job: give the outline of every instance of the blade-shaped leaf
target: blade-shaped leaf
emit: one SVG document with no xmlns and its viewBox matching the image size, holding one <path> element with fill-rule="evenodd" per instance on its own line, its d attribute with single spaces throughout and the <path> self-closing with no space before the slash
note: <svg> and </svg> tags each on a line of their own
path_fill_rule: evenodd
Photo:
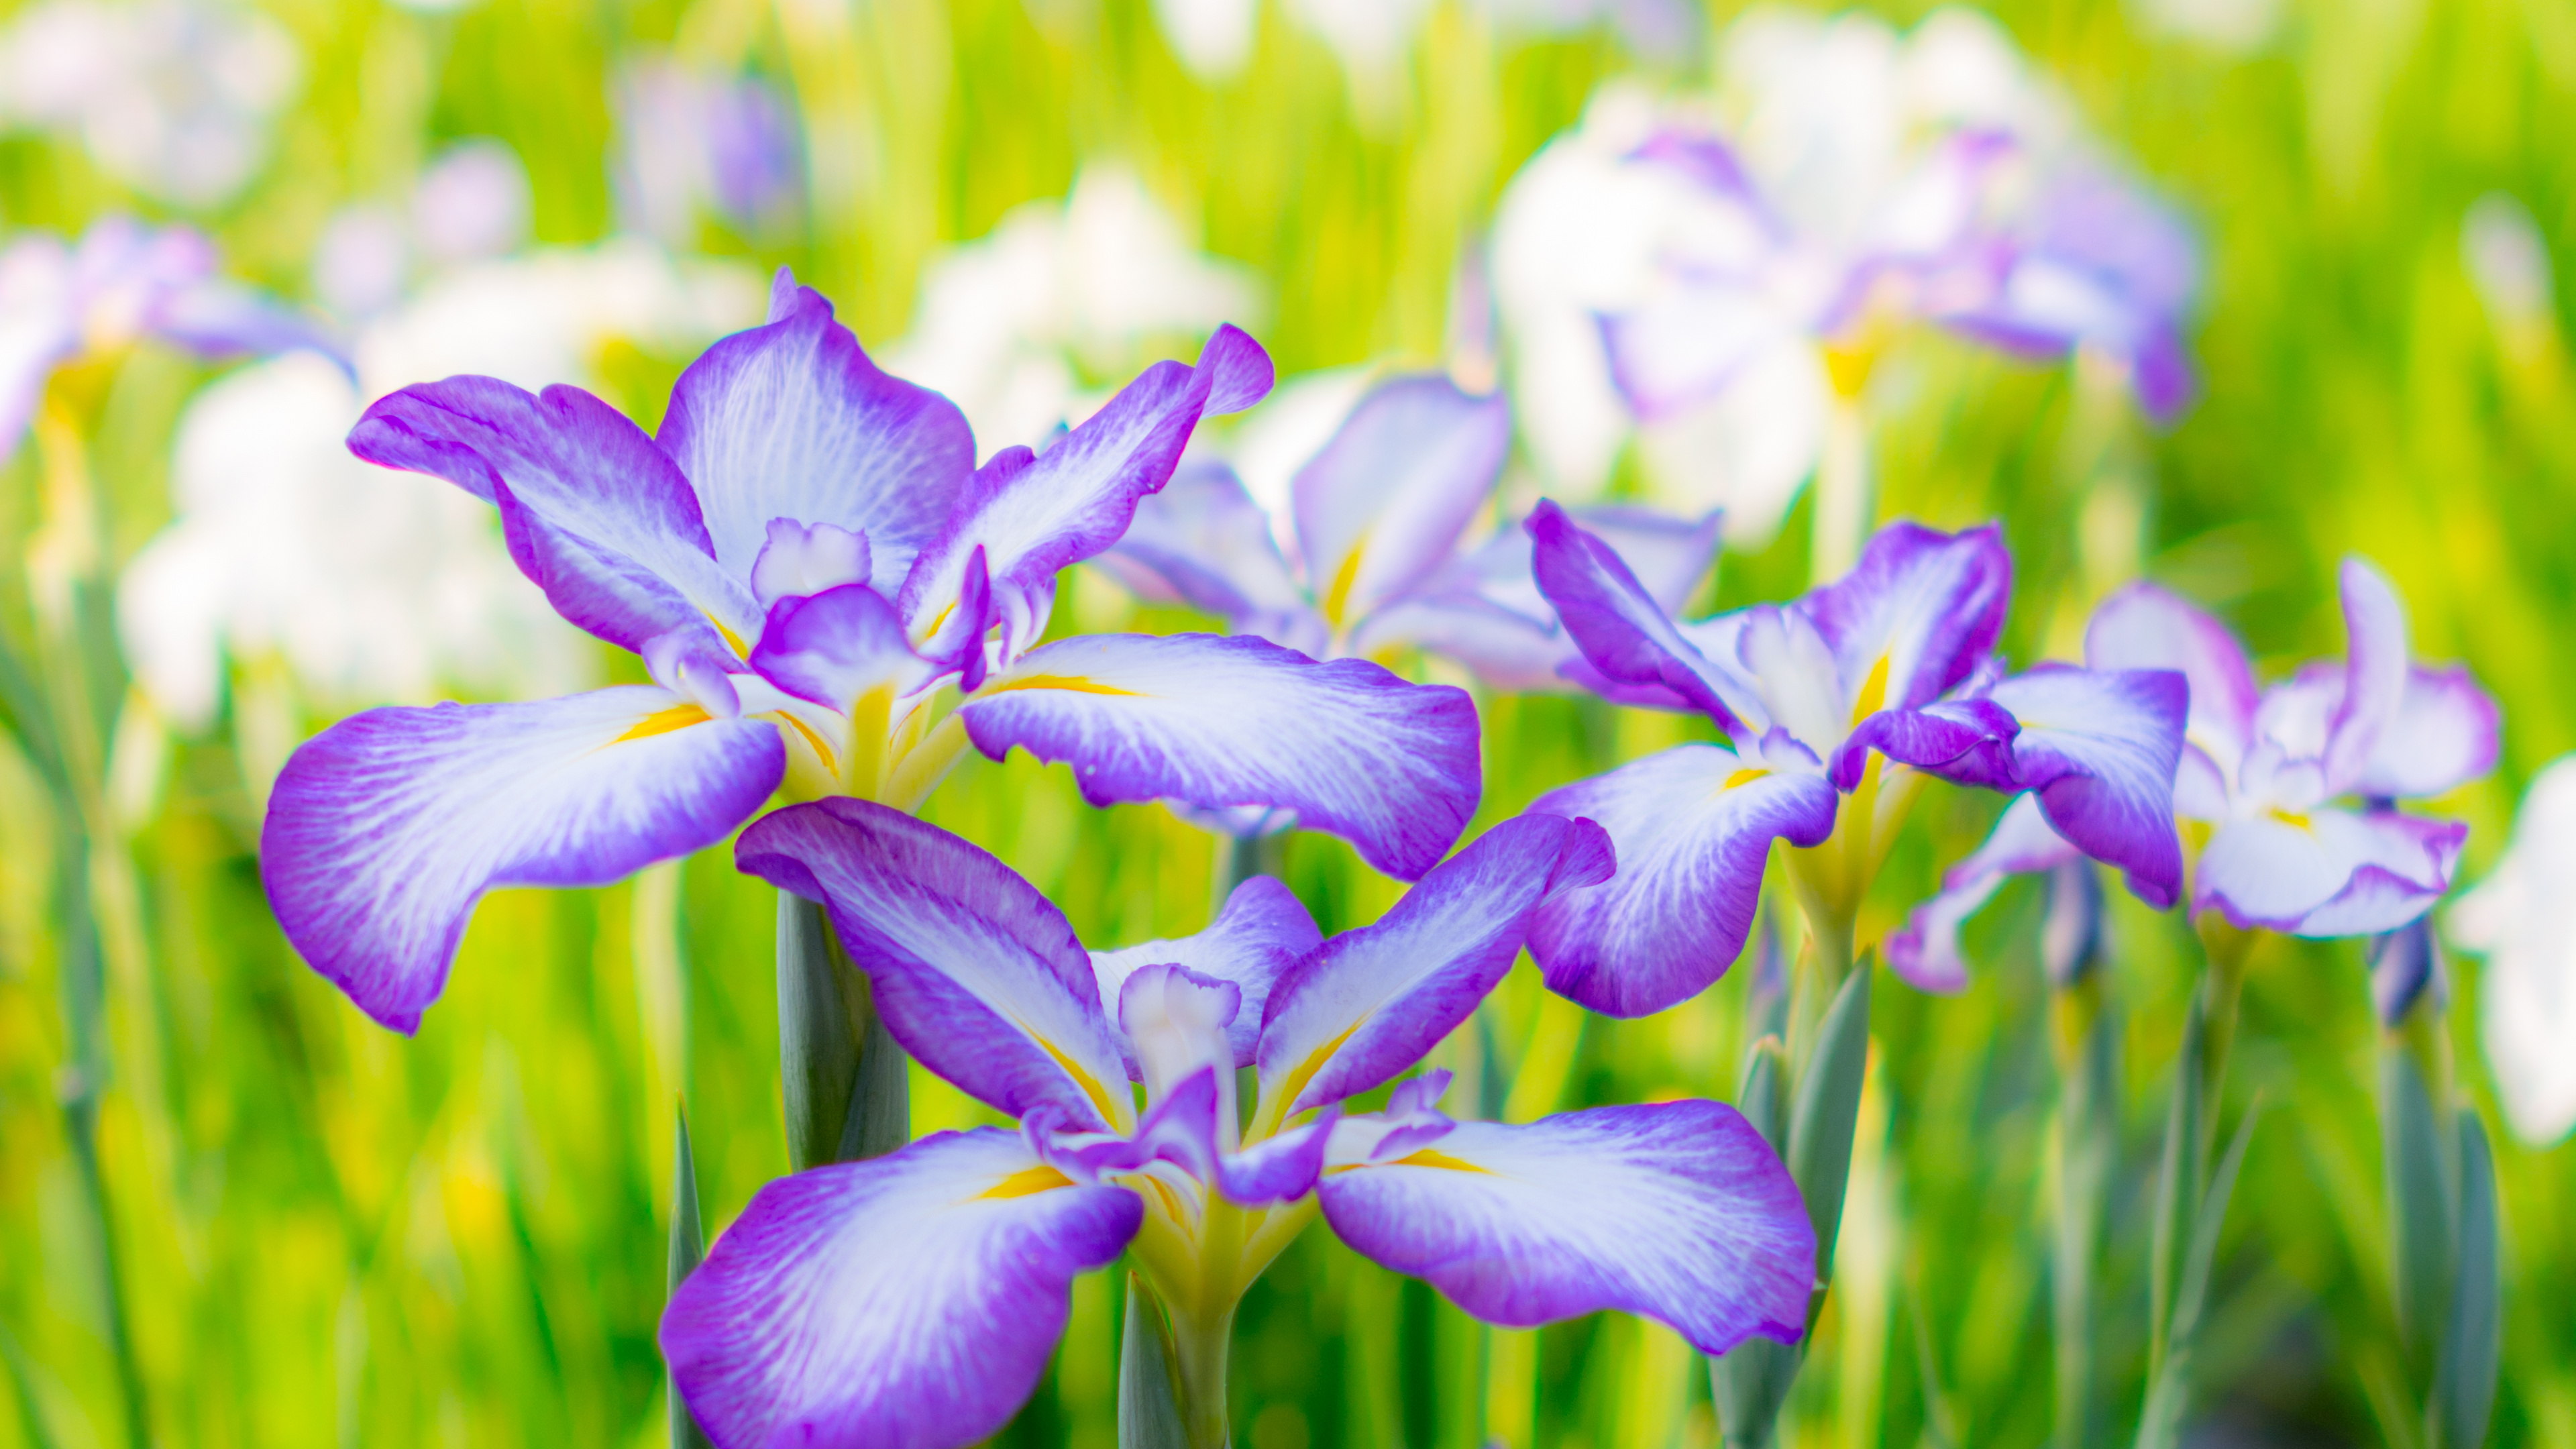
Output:
<svg viewBox="0 0 2576 1449">
<path fill-rule="evenodd" d="M 705 1250 L 691 1140 L 684 1110 L 675 1114 L 674 1187 L 666 1289 L 673 1294 L 703 1259 Z M 709 1441 L 696 1423 L 674 1384 L 668 1387 L 672 1449 L 709 1449 Z"/>
<path fill-rule="evenodd" d="M 1786 1162 L 1806 1201 L 1816 1234 L 1818 1282 L 1830 1283 L 1870 1043 L 1869 1028 L 1871 960 L 1865 957 L 1843 984 L 1823 1019 L 1814 1053 L 1799 1078 Z"/>
<path fill-rule="evenodd" d="M 2500 1293 L 2496 1187 L 2492 1155 L 2483 1124 L 2473 1110 L 2458 1112 L 2459 1191 L 2453 1295 L 2428 1417 L 2439 1432 L 2427 1436 L 2442 1449 L 2478 1449 L 2485 1442 L 2498 1379 L 2500 1340 Z"/>
<path fill-rule="evenodd" d="M 1131 1273 L 1128 1279 L 1121 1349 L 1118 1400 L 1118 1449 L 1190 1449 L 1180 1406 L 1177 1364 L 1169 1327 L 1159 1302 Z"/>
<path fill-rule="evenodd" d="M 903 1054 L 870 1004 L 868 985 L 840 948 L 823 906 L 781 891 L 778 922 L 778 985 L 782 1080 L 790 1163 L 793 1170 L 881 1155 L 903 1145 L 909 1138 L 908 1082 Z"/>
<path fill-rule="evenodd" d="M 2419 1060 L 2402 1037 L 2384 1041 L 2380 1049 L 2385 1178 L 2391 1230 L 2390 1251 L 2397 1323 L 2415 1385 L 2427 1383 L 2441 1345 L 2452 1300 L 2451 1278 L 2456 1208 L 2448 1138 L 2454 1130 L 2437 1106 Z"/>
</svg>

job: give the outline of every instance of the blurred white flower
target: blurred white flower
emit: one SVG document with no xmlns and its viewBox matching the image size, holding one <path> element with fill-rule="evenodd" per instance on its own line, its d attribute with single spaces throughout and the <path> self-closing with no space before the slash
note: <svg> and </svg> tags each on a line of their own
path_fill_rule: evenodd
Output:
<svg viewBox="0 0 2576 1449">
<path fill-rule="evenodd" d="M 0 110 L 10 122 L 75 135 L 104 171 L 139 190 L 184 206 L 210 206 L 234 196 L 268 159 L 271 122 L 299 85 L 302 58 L 284 27 L 256 11 L 206 0 L 50 0 L 20 13 L 0 35 Z"/>
<path fill-rule="evenodd" d="M 2518 1137 L 2536 1147 L 2549 1146 L 2576 1128 L 2576 755 L 2555 760 L 2534 779 L 2521 804 L 2507 852 L 2486 879 L 2456 902 L 2446 914 L 2448 933 L 2457 946 L 2489 957 L 2481 985 L 2483 1039 L 2507 1121 Z"/>
<path fill-rule="evenodd" d="M 1186 68 L 1203 80 L 1222 80 L 1239 72 L 1250 56 L 1257 30 L 1259 0 L 1153 0 L 1153 11 L 1167 42 Z"/>
<path fill-rule="evenodd" d="M 374 467 L 349 455 L 343 441 L 369 400 L 406 383 L 473 371 L 534 388 L 561 381 L 593 384 L 599 349 L 616 338 L 678 353 L 760 317 L 759 282 L 739 269 L 676 263 L 645 241 L 630 240 L 475 264 L 446 275 L 359 337 L 360 383 L 313 354 L 293 354 L 224 377 L 188 404 L 177 438 L 173 523 L 137 556 L 120 586 L 119 629 L 141 687 L 177 725 L 202 729 L 220 705 L 228 662 L 280 656 L 318 702 L 334 708 L 435 699 L 452 689 L 487 697 L 537 697 L 586 687 L 594 654 L 512 564 L 488 507 L 441 480 Z"/>
<path fill-rule="evenodd" d="M 2462 263 L 2490 319 L 2509 347 L 2520 352 L 2542 342 L 2555 327 L 2553 268 L 2547 245 L 2527 206 L 2509 194 L 2494 191 L 2473 202 L 2464 218 L 2461 237 Z"/>
<path fill-rule="evenodd" d="M 2249 54 L 2263 47 L 2277 30 L 2283 6 L 2280 0 L 2129 0 L 2129 9 L 2144 31 L 2193 41 L 2229 55 Z"/>
<path fill-rule="evenodd" d="M 1065 202 L 1035 201 L 1013 209 L 987 237 L 950 249 L 928 271 L 911 331 L 881 359 L 890 371 L 945 393 L 964 410 L 985 453 L 1011 443 L 1041 444 L 1057 425 L 1079 420 L 1099 400 L 1087 397 L 1081 376 L 1122 369 L 1149 341 L 1206 334 L 1222 322 L 1254 323 L 1261 296 L 1249 268 L 1201 253 L 1132 172 L 1112 164 L 1085 167 Z"/>
<path fill-rule="evenodd" d="M 345 318 L 368 319 L 401 298 L 416 265 L 448 267 L 510 254 L 524 243 L 529 229 L 533 190 L 517 151 L 497 140 L 483 139 L 455 143 L 420 175 L 404 208 L 362 201 L 344 207 L 329 220 L 315 247 L 310 270 L 315 293 L 333 312 Z"/>
</svg>

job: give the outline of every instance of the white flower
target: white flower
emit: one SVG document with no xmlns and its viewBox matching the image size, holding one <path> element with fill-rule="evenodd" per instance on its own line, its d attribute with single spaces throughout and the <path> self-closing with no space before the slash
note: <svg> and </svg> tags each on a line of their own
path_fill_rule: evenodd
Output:
<svg viewBox="0 0 2576 1449">
<path fill-rule="evenodd" d="M 2550 1146 L 2576 1128 L 2576 755 L 2549 764 L 2533 781 L 2519 809 L 2509 849 L 2488 877 L 2449 908 L 2445 922 L 2454 944 L 2489 957 L 2481 989 L 2483 1039 L 2507 1122 L 2531 1146 Z"/>
</svg>

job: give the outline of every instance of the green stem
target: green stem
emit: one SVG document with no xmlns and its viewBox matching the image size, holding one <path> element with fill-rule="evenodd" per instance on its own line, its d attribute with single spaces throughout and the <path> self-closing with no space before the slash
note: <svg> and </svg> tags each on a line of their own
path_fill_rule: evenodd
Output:
<svg viewBox="0 0 2576 1449">
<path fill-rule="evenodd" d="M 1282 830 L 1259 836 L 1217 835 L 1212 911 L 1221 911 L 1235 889 L 1245 881 L 1257 875 L 1284 876 L 1289 831 Z"/>
<path fill-rule="evenodd" d="M 673 1295 L 704 1258 L 704 1242 L 691 1141 L 684 1110 L 675 1114 L 675 1143 L 673 1205 L 666 1297 Z M 670 1435 L 674 1449 L 709 1449 L 710 1444 L 682 1397 L 675 1379 L 668 1382 Z"/>
<path fill-rule="evenodd" d="M 2062 1449 L 2079 1449 L 2094 1441 L 2094 1288 L 2111 1174 L 2117 1161 L 2119 1121 L 2118 1018 L 2108 1007 L 2101 972 L 2095 971 L 2055 994 L 2053 1009 L 2060 1083 L 2059 1113 L 2060 1171 L 2054 1271 L 2056 1406 L 2055 1442 Z"/>
</svg>

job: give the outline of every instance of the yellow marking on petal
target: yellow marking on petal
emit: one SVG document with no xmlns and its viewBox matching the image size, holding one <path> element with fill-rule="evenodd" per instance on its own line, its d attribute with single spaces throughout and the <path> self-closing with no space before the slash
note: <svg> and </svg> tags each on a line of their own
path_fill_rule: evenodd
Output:
<svg viewBox="0 0 2576 1449">
<path fill-rule="evenodd" d="M 711 615 L 707 615 L 708 620 L 738 657 L 747 661 L 750 650 L 735 632 Z"/>
<path fill-rule="evenodd" d="M 2273 807 L 2268 813 L 2275 819 L 2302 831 L 2312 831 L 2310 816 Z"/>
<path fill-rule="evenodd" d="M 1076 1083 L 1101 1111 L 1103 1121 L 1114 1127 L 1123 1127 L 1123 1120 L 1103 1085 L 1043 1035 L 1021 1021 L 1020 1028 L 1042 1047 Z"/>
<path fill-rule="evenodd" d="M 792 727 L 811 747 L 827 773 L 837 778 L 840 773 L 836 754 L 815 730 L 793 714 L 783 711 L 774 711 L 763 717 L 776 720 Z"/>
<path fill-rule="evenodd" d="M 696 703 L 682 703 L 657 712 L 642 719 L 610 743 L 621 743 L 671 732 L 709 721 L 710 715 Z"/>
<path fill-rule="evenodd" d="M 1026 1196 L 1058 1188 L 1073 1186 L 1072 1180 L 1056 1168 L 1042 1164 L 1015 1173 L 978 1195 L 979 1199 L 1006 1199 Z"/>
<path fill-rule="evenodd" d="M 1035 674 L 990 684 L 981 693 L 987 695 L 1026 689 L 1054 689 L 1087 694 L 1140 697 L 1142 692 L 1104 684 L 1076 675 Z"/>
<path fill-rule="evenodd" d="M 1152 1189 L 1170 1221 L 1177 1225 L 1186 1224 L 1188 1220 L 1184 1215 L 1184 1208 L 1170 1187 L 1154 1175 L 1139 1172 L 1126 1177 L 1122 1180 L 1130 1185 L 1140 1182 Z"/>
<path fill-rule="evenodd" d="M 944 624 L 957 607 L 957 602 L 953 600 L 941 608 L 918 637 L 916 642 L 925 642 L 936 638 Z"/>
<path fill-rule="evenodd" d="M 1348 550 L 1333 579 L 1323 601 L 1322 610 L 1328 623 L 1337 631 L 1341 626 L 1365 551 L 1366 539 L 1365 535 Z"/>
<path fill-rule="evenodd" d="M 1388 1164 L 1392 1166 L 1412 1166 L 1437 1168 L 1490 1175 L 1499 1175 L 1479 1165 L 1456 1158 L 1430 1148 L 1424 1148 Z"/>
<path fill-rule="evenodd" d="M 1364 1015 L 1324 1045 L 1318 1048 L 1284 1078 L 1282 1091 L 1278 1099 L 1283 1112 L 1293 1103 L 1335 1052 L 1356 1033 L 1368 1018 Z"/>
<path fill-rule="evenodd" d="M 1855 700 L 1850 724 L 1855 726 L 1864 719 L 1884 708 L 1892 655 L 1883 652 L 1873 666 Z"/>
<path fill-rule="evenodd" d="M 1771 773 L 1767 768 L 1742 768 L 1731 773 L 1721 785 L 1721 791 L 1730 790 L 1755 782 Z"/>
</svg>

